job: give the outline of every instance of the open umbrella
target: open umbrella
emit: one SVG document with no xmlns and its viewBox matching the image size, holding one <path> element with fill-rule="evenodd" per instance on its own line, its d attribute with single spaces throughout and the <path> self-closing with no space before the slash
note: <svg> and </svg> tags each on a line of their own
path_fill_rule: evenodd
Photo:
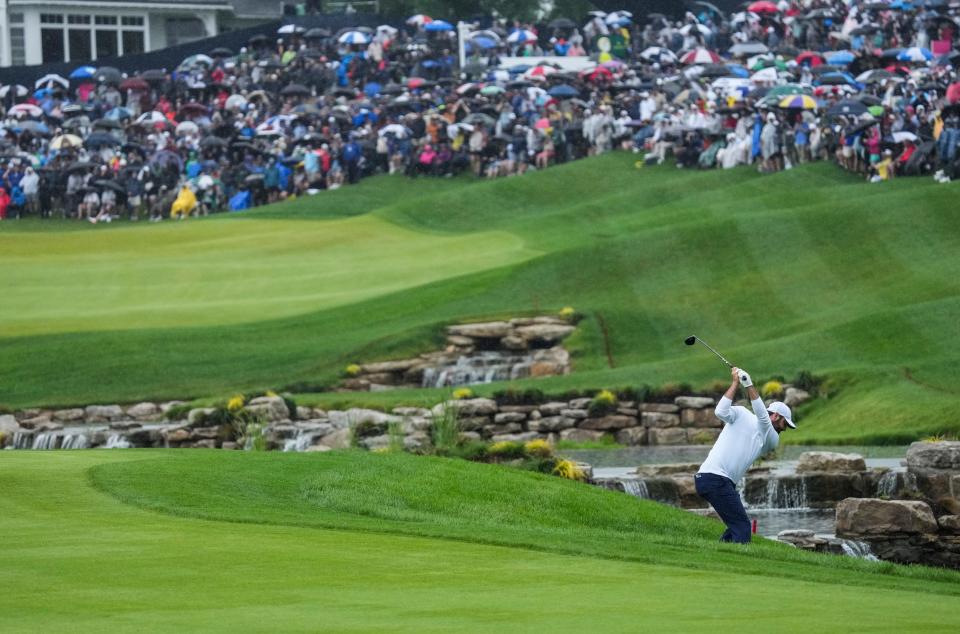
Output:
<svg viewBox="0 0 960 634">
<path fill-rule="evenodd" d="M 897 54 L 896 58 L 898 61 L 911 62 L 925 62 L 933 60 L 933 54 L 929 49 L 920 47 L 911 47 L 902 50 Z"/>
<path fill-rule="evenodd" d="M 747 5 L 747 11 L 758 14 L 775 14 L 780 12 L 776 4 L 767 0 L 761 0 Z"/>
<path fill-rule="evenodd" d="M 577 24 L 568 18 L 564 17 L 560 17 L 555 19 L 548 23 L 548 28 L 553 29 L 572 29 L 577 27 Z"/>
<path fill-rule="evenodd" d="M 816 100 L 809 96 L 800 94 L 802 95 L 790 95 L 783 97 L 778 104 L 779 108 L 788 109 L 813 110 L 819 108 Z"/>
<path fill-rule="evenodd" d="M 677 62 L 677 57 L 673 51 L 665 47 L 653 46 L 645 49 L 639 54 L 641 58 L 651 62 L 657 62 L 661 63 L 672 62 Z"/>
<path fill-rule="evenodd" d="M 217 47 L 209 52 L 209 56 L 215 58 L 230 57 L 234 54 L 232 50 L 228 48 L 224 47 Z"/>
<path fill-rule="evenodd" d="M 118 85 L 122 80 L 122 75 L 118 68 L 104 66 L 98 69 L 95 75 L 95 78 L 98 82 L 107 84 Z"/>
<path fill-rule="evenodd" d="M 730 55 L 738 57 L 750 56 L 769 52 L 769 48 L 764 44 L 760 42 L 745 42 L 733 45 L 729 50 Z"/>
<path fill-rule="evenodd" d="M 83 142 L 86 147 L 94 148 L 94 149 L 106 146 L 119 146 L 121 143 L 119 139 L 108 133 L 92 133 Z"/>
<path fill-rule="evenodd" d="M 145 91 L 149 89 L 149 85 L 146 80 L 141 77 L 132 77 L 122 80 L 119 86 L 121 90 Z"/>
<path fill-rule="evenodd" d="M 149 69 L 140 74 L 141 78 L 149 83 L 159 83 L 165 81 L 168 76 L 166 72 L 160 69 Z"/>
<path fill-rule="evenodd" d="M 19 117 L 34 117 L 38 118 L 43 116 L 43 110 L 37 106 L 32 104 L 23 103 L 12 106 L 8 111 L 8 115 Z"/>
<path fill-rule="evenodd" d="M 119 194 L 123 194 L 127 192 L 124 186 L 113 180 L 103 179 L 101 180 L 94 180 L 92 183 L 93 186 L 101 189 L 109 189 Z"/>
<path fill-rule="evenodd" d="M 898 132 L 894 132 L 892 136 L 893 141 L 897 143 L 910 142 L 916 142 L 918 139 L 917 135 L 911 132 L 907 131 L 900 131 Z"/>
<path fill-rule="evenodd" d="M 35 82 L 35 88 L 39 88 L 43 87 L 52 88 L 58 86 L 65 89 L 69 88 L 69 80 L 57 74 L 51 73 L 42 77 Z"/>
<path fill-rule="evenodd" d="M 818 66 L 824 63 L 824 57 L 819 53 L 811 51 L 805 51 L 798 54 L 795 60 L 798 64 L 810 66 Z"/>
<path fill-rule="evenodd" d="M 535 41 L 538 39 L 537 34 L 532 31 L 524 29 L 519 29 L 514 31 L 507 36 L 507 43 L 516 44 L 531 41 Z"/>
<path fill-rule="evenodd" d="M 0 87 L 0 98 L 5 98 L 12 92 L 15 97 L 24 97 L 28 95 L 29 91 L 25 86 L 18 84 L 8 84 Z"/>
<path fill-rule="evenodd" d="M 120 129 L 123 126 L 115 119 L 103 118 L 94 121 L 92 127 L 95 128 L 110 130 Z"/>
<path fill-rule="evenodd" d="M 136 119 L 136 123 L 141 124 L 147 124 L 166 123 L 167 120 L 163 113 L 156 111 L 150 111 L 141 115 Z"/>
<path fill-rule="evenodd" d="M 128 119 L 132 117 L 132 112 L 127 108 L 118 106 L 111 109 L 105 114 L 105 118 L 117 121 Z"/>
<path fill-rule="evenodd" d="M 434 20 L 428 23 L 423 27 L 425 31 L 431 32 L 450 31 L 454 30 L 453 25 L 443 20 Z"/>
<path fill-rule="evenodd" d="M 318 27 L 314 27 L 307 30 L 304 34 L 304 38 L 309 39 L 318 40 L 330 37 L 332 33 L 327 29 Z"/>
<path fill-rule="evenodd" d="M 78 80 L 91 79 L 95 76 L 97 70 L 94 66 L 85 65 L 77 68 L 72 71 L 69 76 L 70 79 Z"/>
<path fill-rule="evenodd" d="M 304 97 L 310 95 L 311 90 L 302 84 L 292 83 L 280 90 L 280 95 L 286 97 Z"/>
<path fill-rule="evenodd" d="M 413 26 L 422 27 L 427 24 L 431 23 L 433 20 L 430 16 L 423 14 L 416 14 L 406 19 L 406 24 Z"/>
<path fill-rule="evenodd" d="M 711 29 L 702 24 L 698 23 L 693 23 L 685 26 L 681 28 L 679 32 L 684 36 L 688 36 L 692 30 L 698 31 L 701 35 L 706 36 L 710 35 L 712 33 Z"/>
<path fill-rule="evenodd" d="M 195 134 L 199 132 L 199 126 L 192 121 L 183 121 L 177 125 L 175 132 L 177 136 L 186 136 L 191 134 Z"/>
<path fill-rule="evenodd" d="M 829 116 L 848 115 L 858 116 L 867 113 L 868 109 L 866 105 L 858 101 L 848 99 L 837 102 L 826 111 Z"/>
<path fill-rule="evenodd" d="M 827 63 L 833 65 L 842 66 L 850 64 L 855 60 L 855 55 L 850 51 L 838 51 L 827 53 L 825 58 Z"/>
<path fill-rule="evenodd" d="M 565 84 L 560 84 L 550 88 L 547 92 L 552 97 L 559 99 L 568 99 L 576 97 L 579 95 L 579 91 L 571 85 Z"/>
<path fill-rule="evenodd" d="M 493 117 L 479 112 L 476 112 L 469 115 L 463 119 L 463 123 L 491 127 L 495 125 L 496 121 Z"/>
<path fill-rule="evenodd" d="M 491 84 L 483 87 L 479 90 L 480 94 L 487 96 L 494 96 L 505 92 L 501 86 Z"/>
<path fill-rule="evenodd" d="M 306 29 L 298 25 L 290 23 L 292 24 L 286 24 L 282 26 L 277 29 L 277 34 L 282 35 L 293 35 L 297 34 L 304 33 Z"/>
<path fill-rule="evenodd" d="M 49 145 L 51 149 L 60 150 L 79 147 L 83 144 L 83 140 L 79 136 L 71 134 L 65 134 L 54 137 L 51 141 Z"/>
<path fill-rule="evenodd" d="M 344 32 L 338 39 L 339 44 L 358 45 L 368 44 L 371 39 L 367 34 L 356 30 L 351 31 Z"/>
<path fill-rule="evenodd" d="M 206 106 L 197 102 L 190 102 L 183 105 L 178 112 L 178 117 L 183 118 L 202 116 L 206 115 L 208 111 Z"/>
<path fill-rule="evenodd" d="M 686 53 L 680 58 L 680 62 L 685 65 L 716 63 L 720 62 L 719 56 L 715 53 L 705 48 L 696 48 Z"/>
<path fill-rule="evenodd" d="M 224 148 L 228 145 L 226 140 L 217 136 L 210 135 L 202 138 L 199 145 L 202 149 Z"/>
</svg>

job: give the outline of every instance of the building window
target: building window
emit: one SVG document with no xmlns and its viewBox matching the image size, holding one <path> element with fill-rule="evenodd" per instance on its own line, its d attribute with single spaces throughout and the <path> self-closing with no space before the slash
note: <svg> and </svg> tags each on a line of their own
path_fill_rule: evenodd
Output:
<svg viewBox="0 0 960 634">
<path fill-rule="evenodd" d="M 144 18 L 136 16 L 123 16 L 121 19 L 121 24 L 125 26 L 144 26 Z"/>
<path fill-rule="evenodd" d="M 67 20 L 68 24 L 90 24 L 90 16 L 84 15 L 78 15 L 72 14 L 67 16 Z"/>
<path fill-rule="evenodd" d="M 11 56 L 11 64 L 15 66 L 18 65 L 23 65 L 26 63 L 25 54 L 25 29 L 22 26 L 18 27 L 10 27 Z"/>
<path fill-rule="evenodd" d="M 92 59 L 91 37 L 89 29 L 71 29 L 68 31 L 69 53 L 69 60 L 80 62 L 84 62 Z"/>
<path fill-rule="evenodd" d="M 122 32 L 122 49 L 124 55 L 142 53 L 145 51 L 145 37 L 143 31 L 134 31 L 126 30 Z"/>
<path fill-rule="evenodd" d="M 201 19 L 192 17 L 190 18 L 168 18 L 165 25 L 166 29 L 167 47 L 190 42 L 207 37 L 206 27 Z"/>
<path fill-rule="evenodd" d="M 118 32 L 114 30 L 96 30 L 96 58 L 99 59 L 110 57 L 116 57 L 118 54 Z"/>
<path fill-rule="evenodd" d="M 42 24 L 62 24 L 64 21 L 64 16 L 59 14 L 41 14 L 40 19 Z"/>
<path fill-rule="evenodd" d="M 113 25 L 117 24 L 117 16 L 105 16 L 97 15 L 94 22 L 98 25 Z"/>
<path fill-rule="evenodd" d="M 64 31 L 60 28 L 41 28 L 41 36 L 42 58 L 43 63 L 60 62 L 65 61 L 64 52 Z"/>
</svg>

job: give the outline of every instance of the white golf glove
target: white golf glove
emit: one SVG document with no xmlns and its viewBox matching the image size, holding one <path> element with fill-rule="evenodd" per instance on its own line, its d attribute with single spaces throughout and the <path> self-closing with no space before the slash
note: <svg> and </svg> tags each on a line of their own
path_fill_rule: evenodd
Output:
<svg viewBox="0 0 960 634">
<path fill-rule="evenodd" d="M 739 380 L 742 387 L 747 388 L 753 386 L 753 384 L 750 375 L 746 371 L 740 370 L 739 375 Z"/>
</svg>

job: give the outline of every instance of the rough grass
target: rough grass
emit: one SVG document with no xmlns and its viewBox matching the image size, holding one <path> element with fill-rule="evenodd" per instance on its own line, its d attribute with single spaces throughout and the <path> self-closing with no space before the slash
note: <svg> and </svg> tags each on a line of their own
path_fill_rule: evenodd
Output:
<svg viewBox="0 0 960 634">
<path fill-rule="evenodd" d="M 355 299 L 342 306 L 305 308 L 304 289 L 288 282 L 278 298 L 266 294 L 239 310 L 245 323 L 200 326 L 213 318 L 203 310 L 163 327 L 0 338 L 0 379 L 8 388 L 3 400 L 13 406 L 217 395 L 240 389 L 279 388 L 293 382 L 332 385 L 346 363 L 414 354 L 442 343 L 442 325 L 453 321 L 555 311 L 568 304 L 587 316 L 570 344 L 576 369 L 570 376 L 534 382 L 543 391 L 688 382 L 700 387 L 727 377 L 710 353 L 681 345 L 685 335 L 696 333 L 761 379 L 781 375 L 789 379 L 802 369 L 833 378 L 828 400 L 800 411 L 801 430 L 787 438 L 794 442 L 897 442 L 960 429 L 952 409 L 957 397 L 959 320 L 960 259 L 953 257 L 960 245 L 956 185 L 937 185 L 926 179 L 902 179 L 881 185 L 867 185 L 827 164 L 815 164 L 764 178 L 749 170 L 699 172 L 666 168 L 635 170 L 632 155 L 614 155 L 582 161 L 528 176 L 490 182 L 377 178 L 330 194 L 176 227 L 145 227 L 136 231 L 256 234 L 261 222 L 305 235 L 362 220 L 434 240 L 456 240 L 481 231 L 513 236 L 511 254 L 543 254 L 490 268 L 469 273 L 458 264 L 464 253 L 504 247 L 489 239 L 457 243 L 461 251 L 423 249 L 380 260 L 381 274 L 388 279 L 396 262 L 405 262 L 435 281 Z M 267 276 L 287 259 L 286 247 L 257 251 L 252 240 L 250 253 L 234 255 Z M 44 235 L 71 245 L 132 230 L 98 227 Z M 442 393 L 357 396 L 386 406 L 406 401 L 442 398 Z M 86 293 L 109 297 L 109 279 L 78 280 Z M 275 305 L 300 306 L 300 314 L 263 321 Z M 23 300 L 3 306 L 12 320 L 33 309 Z M 43 289 L 18 283 L 14 297 L 34 297 Z M 11 242 L 35 238 L 19 227 L 1 238 Z M 210 276 L 229 277 L 227 262 L 213 262 Z M 116 324 L 107 301 L 101 319 Z M 0 265 L 18 265 L 11 256 L 0 253 Z M 336 395 L 317 397 L 319 403 L 344 399 Z M 77 288 L 59 306 L 66 312 Z M 136 277 L 136 258 L 125 263 Z M 475 390 L 486 395 L 503 385 Z M 334 272 L 347 286 L 351 276 Z"/>
</svg>

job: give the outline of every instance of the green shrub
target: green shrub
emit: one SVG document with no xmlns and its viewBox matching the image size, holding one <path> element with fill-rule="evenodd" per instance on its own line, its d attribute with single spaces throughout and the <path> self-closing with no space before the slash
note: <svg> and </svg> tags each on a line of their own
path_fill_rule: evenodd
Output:
<svg viewBox="0 0 960 634">
<path fill-rule="evenodd" d="M 448 452 L 459 444 L 461 428 L 457 408 L 444 405 L 439 412 L 434 414 L 431 427 L 431 437 L 434 448 L 439 452 Z"/>
<path fill-rule="evenodd" d="M 553 456 L 553 448 L 546 440 L 540 439 L 535 439 L 526 442 L 524 445 L 525 454 L 529 457 L 545 458 Z"/>
<path fill-rule="evenodd" d="M 184 403 L 183 404 L 173 405 L 165 412 L 164 417 L 170 421 L 176 421 L 185 419 L 190 411 L 195 408 L 192 404 Z"/>
<path fill-rule="evenodd" d="M 10 407 L 4 404 L 0 404 L 0 415 L 6 415 L 13 414 L 14 410 Z"/>
<path fill-rule="evenodd" d="M 358 422 L 351 427 L 358 438 L 365 438 L 383 435 L 386 430 L 387 432 L 387 427 L 382 423 L 367 419 Z"/>
<path fill-rule="evenodd" d="M 712 434 L 705 430 L 701 430 L 692 435 L 689 439 L 690 444 L 701 445 L 714 443 L 715 438 Z"/>
<path fill-rule="evenodd" d="M 471 388 L 465 387 L 461 387 L 453 391 L 452 396 L 454 400 L 462 400 L 469 399 L 473 398 L 474 394 Z"/>
<path fill-rule="evenodd" d="M 266 439 L 264 433 L 266 425 L 261 417 L 245 410 L 239 410 L 235 415 L 230 427 L 232 430 L 232 437 L 236 439 L 236 442 L 245 449 L 256 451 L 264 451 L 267 449 L 266 444 Z"/>
<path fill-rule="evenodd" d="M 588 410 L 591 416 L 603 416 L 616 410 L 617 404 L 617 397 L 610 391 L 605 389 L 598 392 L 592 399 L 588 407 Z"/>
<path fill-rule="evenodd" d="M 388 449 L 392 452 L 402 452 L 404 449 L 404 435 L 402 422 L 392 421 L 388 424 L 387 431 L 389 439 Z"/>
<path fill-rule="evenodd" d="M 523 443 L 515 441 L 500 441 L 494 443 L 487 448 L 487 456 L 495 461 L 522 459 L 526 457 L 526 451 Z"/>
<path fill-rule="evenodd" d="M 359 375 L 362 371 L 361 366 L 355 363 L 351 363 L 345 367 L 343 372 L 344 376 L 349 377 L 355 377 Z"/>
<path fill-rule="evenodd" d="M 548 399 L 540 389 L 530 388 L 523 390 L 510 389 L 500 390 L 493 393 L 493 399 L 500 405 L 533 405 L 545 402 Z"/>
<path fill-rule="evenodd" d="M 462 442 L 447 450 L 443 455 L 454 458 L 458 458 L 471 461 L 482 462 L 487 460 L 488 456 L 488 443 L 478 440 L 469 440 L 471 441 Z"/>
<path fill-rule="evenodd" d="M 650 390 L 649 386 L 643 385 L 644 386 L 632 387 L 625 387 L 617 389 L 615 393 L 618 401 L 632 401 L 638 403 L 644 402 L 646 400 Z"/>
<path fill-rule="evenodd" d="M 814 396 L 819 393 L 819 389 L 823 381 L 823 377 L 818 377 L 805 370 L 801 370 L 792 383 L 796 387 L 809 393 Z"/>
</svg>

